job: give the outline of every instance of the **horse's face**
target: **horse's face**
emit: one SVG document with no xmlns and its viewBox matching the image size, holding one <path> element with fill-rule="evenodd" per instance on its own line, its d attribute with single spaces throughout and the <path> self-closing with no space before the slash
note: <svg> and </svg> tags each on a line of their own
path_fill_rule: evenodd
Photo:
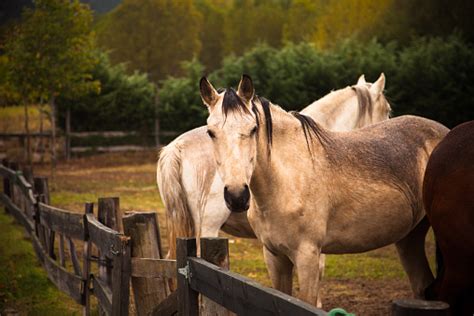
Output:
<svg viewBox="0 0 474 316">
<path fill-rule="evenodd" d="M 213 143 L 214 155 L 218 171 L 225 186 L 223 192 L 226 204 L 231 211 L 238 212 L 246 211 L 249 207 L 250 194 L 249 185 L 251 177 L 255 167 L 257 141 L 256 137 L 258 129 L 255 115 L 252 110 L 251 104 L 254 92 L 250 77 L 243 76 L 237 92 L 232 89 L 228 89 L 219 94 L 206 79 L 202 78 L 200 84 L 201 96 L 208 109 L 210 114 L 207 121 L 208 134 Z"/>
</svg>

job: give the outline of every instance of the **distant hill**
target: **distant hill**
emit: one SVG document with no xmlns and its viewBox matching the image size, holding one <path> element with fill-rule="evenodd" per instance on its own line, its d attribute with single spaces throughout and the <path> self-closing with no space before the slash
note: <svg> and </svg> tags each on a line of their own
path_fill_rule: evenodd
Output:
<svg viewBox="0 0 474 316">
<path fill-rule="evenodd" d="M 15 1 L 9 0 L 3 0 L 1 1 L 0 2 L 0 25 L 2 25 L 9 21 L 9 20 L 19 18 L 21 15 L 23 7 L 28 6 L 32 6 L 32 0 L 13 0 Z"/>
<path fill-rule="evenodd" d="M 21 16 L 22 10 L 25 6 L 33 6 L 33 0 L 0 0 L 0 26 L 4 24 L 13 19 L 17 19 Z M 98 14 L 102 14 L 107 12 L 115 8 L 122 0 L 81 0 L 81 2 L 88 3 L 94 11 Z"/>
</svg>

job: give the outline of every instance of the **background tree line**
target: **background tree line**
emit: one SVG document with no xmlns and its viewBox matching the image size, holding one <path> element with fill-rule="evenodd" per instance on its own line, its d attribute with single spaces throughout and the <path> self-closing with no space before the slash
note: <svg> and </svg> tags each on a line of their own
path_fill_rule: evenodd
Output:
<svg viewBox="0 0 474 316">
<path fill-rule="evenodd" d="M 197 82 L 205 73 L 220 86 L 235 85 L 243 72 L 254 77 L 258 93 L 288 109 L 300 109 L 332 90 L 352 84 L 364 72 L 369 80 L 373 80 L 383 71 L 387 77 L 387 93 L 396 115 L 411 113 L 433 118 L 451 127 L 474 117 L 474 107 L 470 100 L 473 92 L 474 52 L 473 2 L 464 0 L 337 0 L 124 0 L 111 11 L 101 14 L 106 6 L 101 6 L 95 14 L 85 5 L 76 0 L 35 0 L 20 20 L 4 24 L 0 30 L 0 104 L 18 104 L 28 96 L 28 104 L 53 99 L 60 112 L 53 117 L 63 118 L 66 109 L 71 109 L 73 130 L 130 130 L 153 131 L 154 116 L 159 115 L 162 129 L 185 131 L 205 123 L 206 112 L 199 99 Z M 14 66 L 24 63 L 45 76 L 19 76 Z M 66 15 L 70 22 L 62 24 L 81 26 L 70 29 L 61 27 L 62 10 L 79 13 Z M 37 43 L 42 45 L 18 46 L 21 30 L 30 32 L 24 43 Z M 55 14 L 39 14 L 45 5 L 59 7 Z M 68 52 L 62 60 L 50 52 L 55 50 Z M 81 41 L 88 43 L 79 50 L 76 45 Z M 45 63 L 37 63 L 36 56 L 42 56 Z M 55 65 L 68 65 L 58 72 Z M 31 87 L 31 92 L 21 92 L 26 87 Z M 17 63 L 18 55 L 26 59 Z M 96 5 L 98 1 L 84 1 Z M 157 98 L 161 104 L 157 110 Z"/>
</svg>

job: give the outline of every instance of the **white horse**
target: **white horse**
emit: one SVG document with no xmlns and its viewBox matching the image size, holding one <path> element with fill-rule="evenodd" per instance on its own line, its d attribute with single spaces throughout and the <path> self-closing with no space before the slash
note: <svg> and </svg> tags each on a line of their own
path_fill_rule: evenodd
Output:
<svg viewBox="0 0 474 316">
<path fill-rule="evenodd" d="M 309 117 L 297 112 L 289 113 L 261 98 L 255 97 L 251 77 L 243 76 L 237 91 L 230 88 L 219 94 L 204 77 L 200 83 L 201 96 L 209 111 L 207 127 L 212 143 L 219 174 L 224 184 L 223 196 L 229 209 L 234 212 L 248 211 L 249 221 L 258 238 L 264 245 L 265 260 L 274 286 L 283 292 L 291 293 L 293 265 L 295 266 L 299 281 L 301 299 L 316 305 L 319 290 L 318 263 L 321 253 L 339 254 L 364 252 L 395 243 L 415 296 L 423 298 L 423 290 L 434 280 L 423 247 L 428 226 L 421 197 L 423 176 L 429 156 L 433 149 L 449 130 L 437 122 L 413 116 L 403 116 L 349 132 L 330 132 Z M 249 209 L 251 196 L 256 206 Z"/>
<path fill-rule="evenodd" d="M 206 132 L 208 128 L 204 126 L 192 130 L 181 135 L 161 150 L 157 166 L 157 182 L 161 197 L 167 211 L 168 232 L 170 241 L 178 237 L 217 237 L 220 229 L 237 237 L 256 238 L 248 222 L 246 213 L 233 213 L 226 207 L 222 193 L 224 186 L 219 176 L 216 172 L 216 166 L 212 152 L 212 143 Z M 383 94 L 385 83 L 385 77 L 382 73 L 377 81 L 372 84 L 365 81 L 364 75 L 360 76 L 356 85 L 332 92 L 305 108 L 300 112 L 312 117 L 324 127 L 337 131 L 344 131 L 362 127 L 380 121 L 388 119 L 391 109 Z M 169 249 L 168 257 L 175 258 L 175 245 L 171 241 Z"/>
</svg>

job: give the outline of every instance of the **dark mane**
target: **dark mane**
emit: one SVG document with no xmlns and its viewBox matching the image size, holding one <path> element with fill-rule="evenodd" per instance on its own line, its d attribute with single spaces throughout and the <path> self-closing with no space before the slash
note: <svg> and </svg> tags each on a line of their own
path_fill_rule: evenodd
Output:
<svg viewBox="0 0 474 316">
<path fill-rule="evenodd" d="M 314 141 L 315 136 L 323 146 L 329 143 L 330 139 L 323 129 L 310 117 L 298 112 L 292 111 L 291 113 L 301 124 L 309 152 L 311 153 L 311 142 Z M 271 103 L 266 99 L 255 95 L 251 102 L 252 106 L 252 111 L 255 115 L 258 128 L 260 131 L 260 116 L 261 114 L 255 102 L 257 101 L 261 104 L 263 112 L 263 119 L 265 123 L 265 128 L 268 152 L 268 156 L 270 156 L 272 143 L 273 125 L 271 110 Z M 230 112 L 250 113 L 250 111 L 234 89 L 229 88 L 224 90 L 225 92 L 222 104 L 222 110 L 225 118 Z M 371 102 L 370 96 L 369 94 L 369 100 L 362 103 Z"/>
<path fill-rule="evenodd" d="M 373 112 L 373 104 L 371 96 L 368 88 L 355 85 L 351 87 L 356 93 L 357 94 L 359 110 L 358 112 L 358 116 L 357 120 L 361 122 L 363 118 L 366 114 L 369 115 Z"/>
<path fill-rule="evenodd" d="M 259 101 L 262 106 L 264 117 L 266 129 L 267 143 L 267 149 L 268 147 L 267 153 L 270 158 L 272 142 L 273 125 L 270 107 L 270 102 L 266 99 L 262 97 L 257 96 L 256 95 L 252 101 L 252 110 L 254 113 L 256 117 L 257 126 L 259 131 L 260 127 L 260 113 L 255 103 L 256 100 Z"/>
<path fill-rule="evenodd" d="M 290 114 L 292 114 L 295 118 L 299 120 L 302 126 L 304 132 L 305 138 L 307 144 L 308 150 L 311 154 L 311 148 L 310 144 L 313 140 L 314 135 L 323 146 L 327 145 L 330 141 L 330 139 L 326 133 L 312 118 L 308 116 L 295 111 L 291 111 Z"/>
<path fill-rule="evenodd" d="M 227 88 L 225 92 L 222 104 L 222 110 L 225 118 L 228 114 L 230 112 L 235 112 L 237 111 L 246 113 L 250 114 L 250 113 L 247 107 L 244 102 L 238 95 L 236 91 L 232 88 Z"/>
</svg>

